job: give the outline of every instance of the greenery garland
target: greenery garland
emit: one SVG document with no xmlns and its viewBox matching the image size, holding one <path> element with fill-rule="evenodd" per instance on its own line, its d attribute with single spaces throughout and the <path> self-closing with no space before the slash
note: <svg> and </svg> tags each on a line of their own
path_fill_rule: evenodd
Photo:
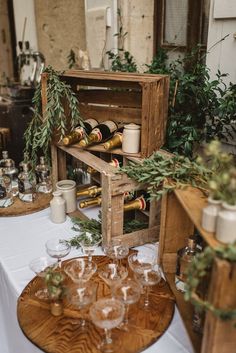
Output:
<svg viewBox="0 0 236 353">
<path fill-rule="evenodd" d="M 202 299 L 197 293 L 197 289 L 202 279 L 205 277 L 212 267 L 215 258 L 219 258 L 231 262 L 236 262 L 236 244 L 230 244 L 224 247 L 220 247 L 213 249 L 210 247 L 205 247 L 204 251 L 196 255 L 193 262 L 189 266 L 187 272 L 186 288 L 185 299 L 193 303 L 197 310 L 208 310 L 217 317 L 223 320 L 232 320 L 236 319 L 236 309 L 223 309 L 217 308 L 207 301 Z"/>
<path fill-rule="evenodd" d="M 209 169 L 195 161 L 190 161 L 187 157 L 176 155 L 168 155 L 160 152 L 156 152 L 150 157 L 145 159 L 140 163 L 131 162 L 126 166 L 120 168 L 118 172 L 125 173 L 131 178 L 140 183 L 143 183 L 148 185 L 147 191 L 150 195 L 151 198 L 159 199 L 166 193 L 171 191 L 176 188 L 183 188 L 189 185 L 200 188 L 205 192 L 207 192 L 208 186 L 207 182 L 212 173 Z"/>
<path fill-rule="evenodd" d="M 70 129 L 73 130 L 78 124 L 84 126 L 82 117 L 80 115 L 78 108 L 78 101 L 76 96 L 69 85 L 62 81 L 60 78 L 61 73 L 57 72 L 49 65 L 43 72 L 48 74 L 47 81 L 47 104 L 44 118 L 42 115 L 42 107 L 41 86 L 40 82 L 37 87 L 32 101 L 34 106 L 34 115 L 24 135 L 25 143 L 25 152 L 27 153 L 33 167 L 36 167 L 38 154 L 41 151 L 49 160 L 50 152 L 50 144 L 54 135 L 58 135 L 61 140 L 67 132 L 67 122 L 66 115 L 63 103 L 67 102 L 70 113 Z"/>
</svg>

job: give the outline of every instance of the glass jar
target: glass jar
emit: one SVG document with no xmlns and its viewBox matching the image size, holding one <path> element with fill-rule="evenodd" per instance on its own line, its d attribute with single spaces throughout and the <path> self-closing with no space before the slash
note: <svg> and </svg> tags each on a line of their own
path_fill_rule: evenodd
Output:
<svg viewBox="0 0 236 353">
<path fill-rule="evenodd" d="M 19 196 L 20 200 L 24 201 L 25 202 L 31 202 L 35 201 L 36 197 L 36 189 L 35 191 L 36 186 L 36 182 L 35 177 L 33 173 L 30 174 L 30 168 L 28 163 L 23 163 L 22 166 L 23 170 L 18 176 L 18 180 Z"/>
<path fill-rule="evenodd" d="M 140 129 L 140 125 L 134 124 L 132 123 L 124 126 L 123 135 L 122 147 L 122 151 L 126 153 L 139 153 L 140 149 L 140 133 L 141 135 Z"/>
<path fill-rule="evenodd" d="M 47 170 L 41 171 L 40 174 L 40 179 L 41 181 L 37 184 L 36 189 L 37 192 L 42 193 L 48 193 L 52 192 L 52 184 L 50 176 Z"/>
</svg>

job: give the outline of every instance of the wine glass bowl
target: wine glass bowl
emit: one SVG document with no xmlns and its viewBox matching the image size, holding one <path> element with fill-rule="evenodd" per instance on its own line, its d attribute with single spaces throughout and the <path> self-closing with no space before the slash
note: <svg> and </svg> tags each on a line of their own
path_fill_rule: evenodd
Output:
<svg viewBox="0 0 236 353">
<path fill-rule="evenodd" d="M 129 266 L 134 273 L 143 273 L 144 270 L 146 270 L 150 269 L 155 265 L 156 261 L 156 257 L 153 256 L 153 255 L 141 253 L 135 253 L 128 256 L 128 262 Z"/>
<path fill-rule="evenodd" d="M 98 269 L 98 274 L 101 279 L 111 288 L 113 285 L 118 284 L 128 276 L 128 272 L 126 268 L 123 266 L 119 266 L 115 263 L 109 263 L 111 264 L 107 264 Z"/>
<path fill-rule="evenodd" d="M 40 257 L 33 259 L 29 264 L 29 268 L 39 277 L 43 279 L 46 275 L 47 274 L 47 270 L 54 269 L 57 267 L 57 262 L 55 259 L 47 257 Z M 48 290 L 45 286 L 45 288 L 41 288 L 37 290 L 34 294 L 38 299 L 45 300 L 49 299 L 49 295 Z"/>
<path fill-rule="evenodd" d="M 82 249 L 83 254 L 88 256 L 89 263 L 90 262 L 92 262 L 92 257 L 96 249 L 99 245 L 101 243 L 101 239 L 97 240 L 95 240 L 90 237 L 86 237 L 79 242 L 79 243 Z"/>
<path fill-rule="evenodd" d="M 112 243 L 104 246 L 104 251 L 105 255 L 118 263 L 119 262 L 129 254 L 129 247 L 126 245 L 119 242 L 117 245 L 116 243 L 114 244 Z"/>
<path fill-rule="evenodd" d="M 47 241 L 45 245 L 48 255 L 52 257 L 52 258 L 56 258 L 58 261 L 58 266 L 61 267 L 61 258 L 65 257 L 66 256 L 70 253 L 71 248 L 70 244 L 66 242 L 59 239 L 51 239 Z"/>
<path fill-rule="evenodd" d="M 106 352 L 113 352 L 117 350 L 119 346 L 119 342 L 112 339 L 111 334 L 111 329 L 118 327 L 121 323 L 124 317 L 125 310 L 124 308 L 124 304 L 120 301 L 116 299 L 112 298 L 102 298 L 95 302 L 90 308 L 90 315 L 91 319 L 95 326 L 100 327 L 98 328 L 104 329 L 105 333 L 105 339 L 98 347 L 101 351 Z"/>
<path fill-rule="evenodd" d="M 94 282 L 87 281 L 89 282 L 80 282 L 71 286 L 70 287 L 67 296 L 69 303 L 79 309 L 81 313 L 91 304 L 96 300 L 97 284 Z M 80 321 L 80 324 L 81 328 L 85 328 L 86 323 L 85 319 L 82 317 Z"/>
<path fill-rule="evenodd" d="M 67 261 L 65 265 L 64 264 L 64 269 L 65 273 L 69 276 L 74 283 L 77 283 L 89 281 L 90 279 L 95 273 L 97 269 L 97 266 L 95 262 L 90 262 L 87 258 L 81 257 L 82 258 L 78 258 Z"/>
<path fill-rule="evenodd" d="M 133 279 L 129 278 L 125 278 L 120 284 L 115 285 L 112 291 L 113 297 L 119 300 L 124 303 L 125 307 L 125 314 L 123 322 L 121 328 L 126 331 L 128 331 L 128 326 L 129 320 L 128 315 L 129 309 L 129 305 L 132 304 L 137 303 L 139 300 L 141 292 L 141 287 L 138 282 Z"/>
</svg>

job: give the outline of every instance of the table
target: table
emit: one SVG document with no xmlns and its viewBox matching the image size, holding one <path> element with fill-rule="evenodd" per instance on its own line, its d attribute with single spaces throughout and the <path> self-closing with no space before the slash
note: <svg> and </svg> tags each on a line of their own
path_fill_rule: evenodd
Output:
<svg viewBox="0 0 236 353">
<path fill-rule="evenodd" d="M 32 344 L 23 334 L 18 324 L 16 313 L 17 298 L 27 284 L 34 276 L 28 266 L 29 262 L 34 258 L 45 255 L 45 245 L 46 240 L 57 236 L 63 239 L 68 239 L 76 234 L 71 229 L 72 224 L 69 216 L 64 224 L 53 224 L 49 219 L 50 209 L 44 210 L 27 216 L 11 217 L 4 217 L 0 218 L 0 314 L 0 353 L 40 353 L 42 351 Z M 177 309 L 176 308 L 173 320 L 170 326 L 163 336 L 153 345 L 142 352 L 149 353 L 194 353 L 193 349 Z M 65 258 L 71 258 L 81 255 L 81 251 L 73 248 L 70 254 Z M 153 247 L 152 243 L 138 248 L 139 251 L 148 251 Z M 94 210 L 87 210 L 87 216 L 94 216 Z M 102 251 L 99 247 L 95 255 L 102 255 Z"/>
</svg>

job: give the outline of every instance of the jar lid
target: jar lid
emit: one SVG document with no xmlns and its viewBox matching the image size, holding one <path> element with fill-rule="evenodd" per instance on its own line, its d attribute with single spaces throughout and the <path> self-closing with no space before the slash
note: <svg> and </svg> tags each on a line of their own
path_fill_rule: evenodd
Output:
<svg viewBox="0 0 236 353">
<path fill-rule="evenodd" d="M 142 126 L 132 123 L 129 124 L 124 126 L 125 129 L 134 130 L 139 130 L 141 127 Z"/>
</svg>

